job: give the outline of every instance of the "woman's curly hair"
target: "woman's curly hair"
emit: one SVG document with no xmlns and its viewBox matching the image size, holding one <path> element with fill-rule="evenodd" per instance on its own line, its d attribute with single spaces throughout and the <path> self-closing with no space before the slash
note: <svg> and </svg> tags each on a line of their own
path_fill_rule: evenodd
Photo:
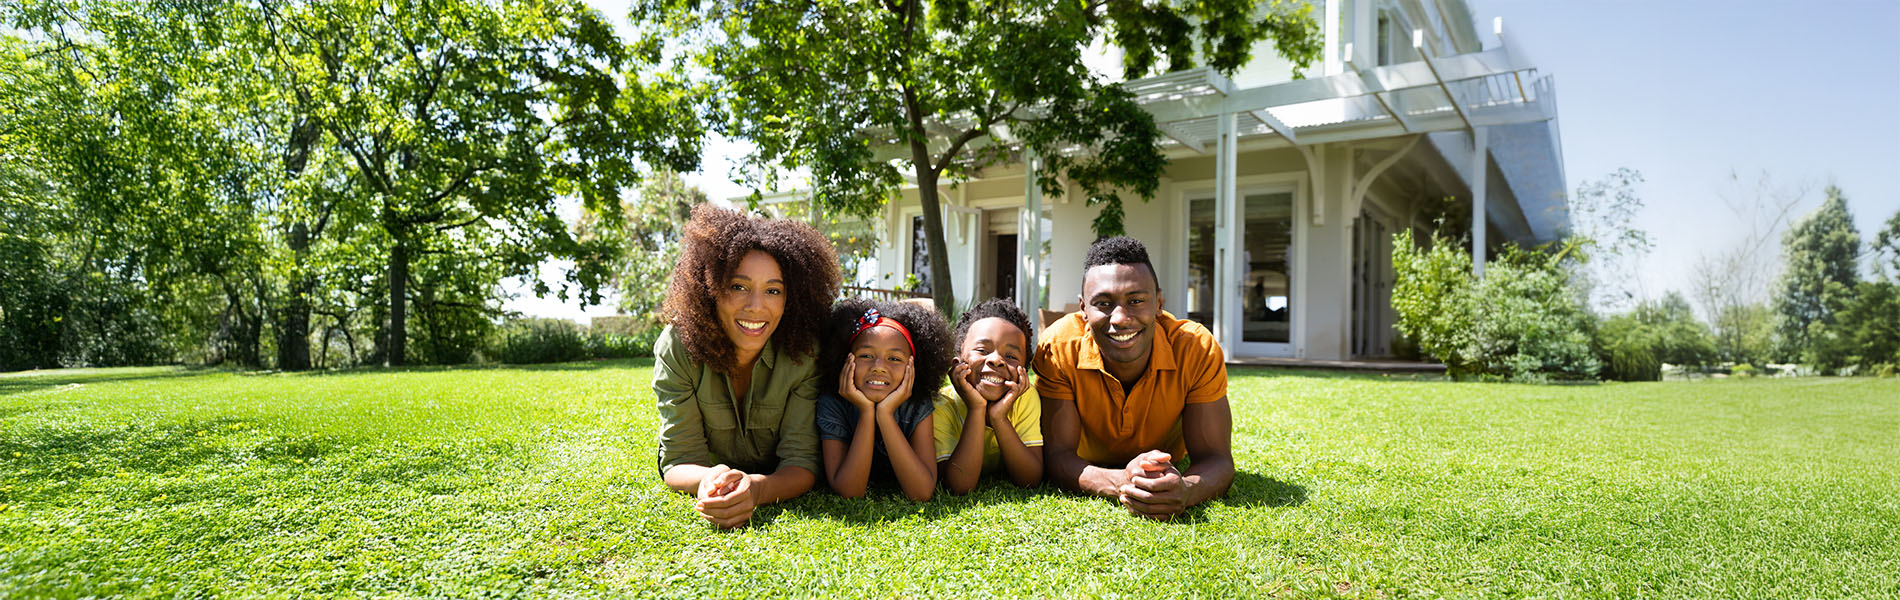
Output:
<svg viewBox="0 0 1900 600">
<path fill-rule="evenodd" d="M 856 322 L 868 309 L 875 308 L 881 315 L 896 320 L 909 330 L 915 350 L 913 357 L 915 365 L 911 396 L 906 403 L 931 403 L 943 383 L 953 357 L 948 326 L 940 314 L 931 308 L 907 302 L 880 302 L 859 298 L 841 300 L 831 310 L 830 316 L 825 322 L 819 365 L 822 386 L 833 386 L 850 353 L 850 341 L 856 330 Z"/>
<path fill-rule="evenodd" d="M 1009 322 L 1020 330 L 1025 340 L 1024 356 L 1022 364 L 1025 368 L 1033 370 L 1033 358 L 1036 348 L 1034 334 L 1029 318 L 1010 298 L 992 298 L 976 305 L 962 314 L 954 328 L 954 353 L 961 354 L 962 346 L 970 329 L 975 322 L 988 318 L 1000 318 Z"/>
<path fill-rule="evenodd" d="M 717 318 L 716 301 L 743 258 L 751 251 L 760 250 L 775 258 L 786 286 L 786 308 L 771 338 L 777 350 L 798 358 L 814 354 L 818 331 L 828 305 L 838 295 L 841 272 L 833 247 L 818 231 L 806 224 L 794 221 L 750 217 L 739 212 L 704 203 L 694 209 L 684 232 L 681 256 L 670 281 L 663 307 L 664 315 L 693 359 L 725 374 L 735 369 L 735 349 Z"/>
</svg>

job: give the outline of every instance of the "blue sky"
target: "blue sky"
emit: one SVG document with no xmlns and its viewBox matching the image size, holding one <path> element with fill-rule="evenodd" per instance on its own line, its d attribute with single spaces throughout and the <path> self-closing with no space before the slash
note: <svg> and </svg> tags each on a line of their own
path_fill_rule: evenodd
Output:
<svg viewBox="0 0 1900 600">
<path fill-rule="evenodd" d="M 1485 33 L 1493 16 L 1502 16 L 1511 44 L 1556 78 L 1564 154 L 1570 190 L 1624 166 L 1640 171 L 1647 181 L 1638 191 L 1647 204 L 1637 223 L 1657 244 L 1639 270 L 1643 290 L 1653 298 L 1682 285 L 1700 254 L 1736 243 L 1741 222 L 1724 201 L 1751 190 L 1763 172 L 1780 186 L 1813 188 L 1796 211 L 1804 214 L 1819 206 L 1827 183 L 1841 186 L 1863 236 L 1868 241 L 1900 207 L 1900 2 L 1888 0 L 1798 2 L 1470 0 Z M 1740 176 L 1746 187 L 1730 182 L 1731 172 Z"/>
<path fill-rule="evenodd" d="M 1842 187 L 1864 239 L 1870 239 L 1900 207 L 1900 0 L 1748 1 L 1681 0 L 1645 1 L 1468 0 L 1480 29 L 1488 39 L 1492 17 L 1502 16 L 1511 45 L 1556 79 L 1566 174 L 1570 190 L 1624 166 L 1641 171 L 1646 181 L 1637 191 L 1646 204 L 1635 225 L 1649 233 L 1656 247 L 1637 269 L 1638 289 L 1650 298 L 1684 287 L 1697 258 L 1738 243 L 1744 216 L 1730 210 L 1729 202 L 1751 198 L 1755 183 L 1764 173 L 1781 189 L 1809 188 L 1795 212 L 1806 213 L 1819 206 L 1825 184 Z M 726 159 L 745 150 L 718 140 L 707 147 L 706 172 L 688 177 L 718 199 L 746 192 L 725 180 Z M 506 305 L 531 315 L 573 318 L 614 313 L 612 307 L 582 307 L 527 295 Z M 618 23 L 626 20 L 625 0 L 589 0 Z M 552 268 L 543 268 L 545 277 L 559 277 Z"/>
</svg>

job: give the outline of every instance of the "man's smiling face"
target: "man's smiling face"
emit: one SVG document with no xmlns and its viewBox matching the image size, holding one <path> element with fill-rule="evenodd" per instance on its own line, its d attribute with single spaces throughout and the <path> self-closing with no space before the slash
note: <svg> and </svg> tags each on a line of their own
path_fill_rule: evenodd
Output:
<svg viewBox="0 0 1900 600">
<path fill-rule="evenodd" d="M 1156 277 L 1145 265 L 1105 264 L 1093 267 L 1085 272 L 1081 300 L 1084 314 L 1093 338 L 1100 349 L 1105 365 L 1111 374 L 1126 381 L 1146 370 L 1153 348 L 1156 320 L 1162 305 Z"/>
</svg>

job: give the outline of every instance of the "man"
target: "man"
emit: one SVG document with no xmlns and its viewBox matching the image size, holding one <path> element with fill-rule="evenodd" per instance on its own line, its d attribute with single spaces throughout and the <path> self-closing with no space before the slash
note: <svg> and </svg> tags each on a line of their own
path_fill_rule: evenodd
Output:
<svg viewBox="0 0 1900 600">
<path fill-rule="evenodd" d="M 1079 311 L 1059 319 L 1044 332 L 1036 357 L 1037 391 L 1042 401 L 1045 463 L 1049 478 L 1063 488 L 1116 499 L 1133 514 L 1163 520 L 1226 492 L 1235 474 L 1230 447 L 1232 425 L 1223 352 L 1206 327 L 1165 313 L 1157 277 L 1143 244 L 1128 237 L 1114 237 L 1096 241 L 1087 253 Z M 1176 465 L 1187 459 L 1185 472 Z"/>
</svg>

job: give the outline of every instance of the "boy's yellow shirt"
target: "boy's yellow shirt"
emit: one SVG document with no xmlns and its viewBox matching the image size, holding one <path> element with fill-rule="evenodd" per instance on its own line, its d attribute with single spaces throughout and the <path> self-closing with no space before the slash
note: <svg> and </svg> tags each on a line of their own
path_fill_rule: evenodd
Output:
<svg viewBox="0 0 1900 600">
<path fill-rule="evenodd" d="M 967 405 L 958 393 L 954 384 L 945 384 L 934 401 L 935 406 L 933 416 L 934 439 L 939 463 L 949 459 L 957 446 L 967 419 Z M 1040 423 L 1040 402 L 1036 390 L 1032 387 L 1014 402 L 1008 418 L 1025 446 L 1035 448 L 1044 444 Z M 1001 467 L 1001 450 L 993 431 L 985 431 L 982 469 L 987 472 Z"/>
</svg>

